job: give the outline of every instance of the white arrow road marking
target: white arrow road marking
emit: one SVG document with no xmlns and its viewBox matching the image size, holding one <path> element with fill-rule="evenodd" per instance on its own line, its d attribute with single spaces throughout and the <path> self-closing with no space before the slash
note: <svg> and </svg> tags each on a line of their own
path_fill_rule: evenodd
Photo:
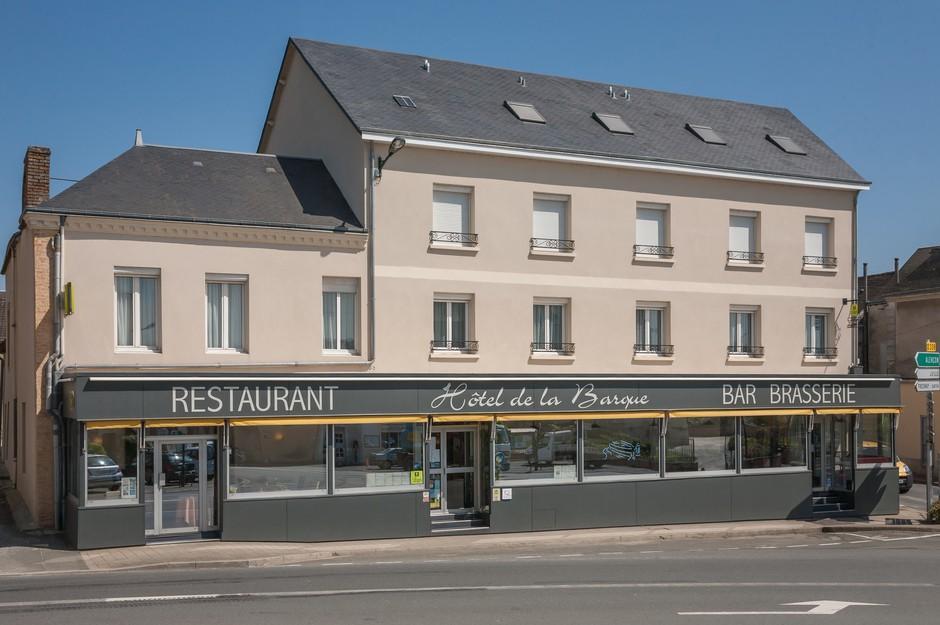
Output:
<svg viewBox="0 0 940 625">
<path fill-rule="evenodd" d="M 724 616 L 739 615 L 828 615 L 835 614 L 850 606 L 886 606 L 887 604 L 822 600 L 781 604 L 785 606 L 816 606 L 807 611 L 729 611 L 707 612 L 678 612 L 677 615 L 695 615 L 699 616 L 710 615 L 720 615 Z"/>
<path fill-rule="evenodd" d="M 876 535 L 864 535 L 852 533 L 839 533 L 843 535 L 866 539 L 866 541 L 872 541 L 889 542 L 907 540 L 917 540 L 930 538 L 934 538 L 940 536 L 940 533 L 935 533 L 912 536 L 896 537 L 889 538 Z M 850 541 L 853 542 L 860 542 L 858 541 Z"/>
</svg>

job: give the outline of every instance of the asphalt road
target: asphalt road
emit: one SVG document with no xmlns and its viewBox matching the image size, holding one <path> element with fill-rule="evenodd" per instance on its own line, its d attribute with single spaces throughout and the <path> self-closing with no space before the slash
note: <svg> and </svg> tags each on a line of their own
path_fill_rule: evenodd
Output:
<svg viewBox="0 0 940 625">
<path fill-rule="evenodd" d="M 924 514 L 926 507 L 926 484 L 922 483 L 915 483 L 907 493 L 900 495 L 900 504 Z M 940 495 L 940 487 L 935 483 L 933 486 L 933 499 L 935 502 Z"/>
<path fill-rule="evenodd" d="M 425 554 L 386 560 L 374 557 L 341 558 L 309 564 L 266 568 L 201 569 L 0 578 L 0 623 L 6 625 L 66 623 L 103 625 L 135 623 L 266 624 L 351 624 L 416 625 L 467 622 L 553 625 L 594 624 L 774 625 L 804 620 L 802 614 L 814 609 L 813 623 L 867 625 L 935 623 L 940 612 L 940 534 L 888 533 L 791 535 L 716 541 L 663 541 L 657 544 L 570 547 L 556 546 L 538 550 Z M 746 614 L 703 615 L 698 612 L 746 612 Z M 844 605 L 839 601 L 882 605 Z M 810 605 L 785 605 L 805 602 L 830 602 Z"/>
</svg>

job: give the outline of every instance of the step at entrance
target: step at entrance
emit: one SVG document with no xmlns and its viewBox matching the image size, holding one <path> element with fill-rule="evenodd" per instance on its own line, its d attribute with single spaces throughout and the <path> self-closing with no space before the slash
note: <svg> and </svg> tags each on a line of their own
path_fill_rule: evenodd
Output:
<svg viewBox="0 0 940 625">
<path fill-rule="evenodd" d="M 431 530 L 432 534 L 441 533 L 484 533 L 489 531 L 489 516 L 479 512 L 471 512 L 469 513 L 435 514 L 431 518 Z"/>
<path fill-rule="evenodd" d="M 837 515 L 841 513 L 852 513 L 854 510 L 854 498 L 852 493 L 844 492 L 822 492 L 814 495 L 812 500 L 813 506 L 813 514 L 819 516 L 828 516 Z"/>
</svg>

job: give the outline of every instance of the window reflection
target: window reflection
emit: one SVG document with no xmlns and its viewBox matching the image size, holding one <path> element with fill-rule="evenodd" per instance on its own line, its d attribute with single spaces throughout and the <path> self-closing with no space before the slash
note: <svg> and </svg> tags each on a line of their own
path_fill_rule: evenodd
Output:
<svg viewBox="0 0 940 625">
<path fill-rule="evenodd" d="M 736 468 L 735 455 L 735 419 L 730 417 L 670 418 L 667 429 L 665 456 L 667 472 L 718 471 L 732 470 Z"/>
<path fill-rule="evenodd" d="M 496 480 L 577 480 L 577 424 L 575 420 L 539 421 L 513 421 L 497 424 L 496 443 Z"/>
</svg>

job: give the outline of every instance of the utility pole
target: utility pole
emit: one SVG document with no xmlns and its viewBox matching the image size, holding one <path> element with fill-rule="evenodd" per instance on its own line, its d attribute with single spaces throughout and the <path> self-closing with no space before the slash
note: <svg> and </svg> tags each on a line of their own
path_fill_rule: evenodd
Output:
<svg viewBox="0 0 940 625">
<path fill-rule="evenodd" d="M 934 408 L 933 391 L 940 391 L 940 355 L 936 341 L 927 339 L 924 351 L 915 353 L 915 391 L 926 393 L 926 402 L 927 414 L 922 416 L 922 444 L 924 452 L 924 462 L 926 470 L 926 509 L 928 516 L 933 502 L 933 494 L 934 432 Z"/>
<path fill-rule="evenodd" d="M 925 433 L 926 437 L 925 443 L 926 451 L 926 512 L 929 518 L 933 497 L 932 492 L 933 459 L 934 455 L 934 407 L 933 392 L 926 393 L 926 403 L 927 409 Z"/>
</svg>

